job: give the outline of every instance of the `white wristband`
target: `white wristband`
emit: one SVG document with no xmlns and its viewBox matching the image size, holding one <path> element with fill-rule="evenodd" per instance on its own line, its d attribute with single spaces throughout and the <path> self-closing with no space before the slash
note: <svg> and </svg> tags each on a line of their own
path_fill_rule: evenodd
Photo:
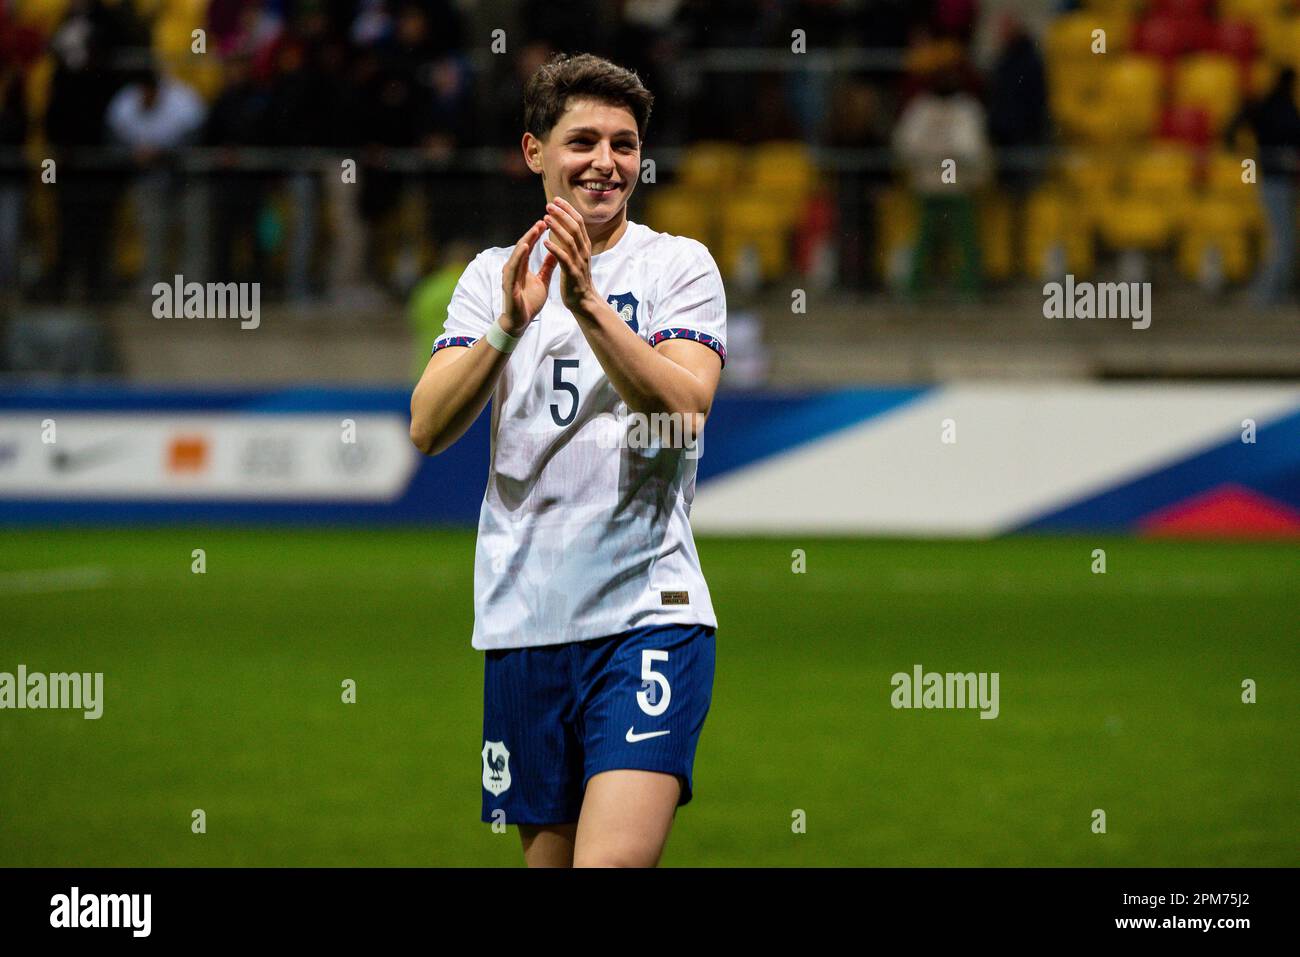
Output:
<svg viewBox="0 0 1300 957">
<path fill-rule="evenodd" d="M 486 337 L 489 345 L 502 353 L 509 354 L 515 349 L 522 337 L 511 336 L 501 328 L 499 322 L 494 321 L 489 327 Z"/>
</svg>

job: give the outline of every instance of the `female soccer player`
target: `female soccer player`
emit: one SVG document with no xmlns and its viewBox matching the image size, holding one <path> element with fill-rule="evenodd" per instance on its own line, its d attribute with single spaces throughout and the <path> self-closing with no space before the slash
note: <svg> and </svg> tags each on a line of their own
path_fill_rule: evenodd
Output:
<svg viewBox="0 0 1300 957">
<path fill-rule="evenodd" d="M 640 177 L 641 151 L 653 99 L 635 74 L 593 55 L 559 56 L 542 66 L 526 85 L 522 148 L 528 167 L 542 178 L 546 211 L 514 246 L 484 249 L 465 270 L 450 302 L 447 320 L 412 399 L 411 439 L 425 454 L 436 454 L 458 441 L 492 396 L 490 473 L 480 515 L 476 550 L 473 647 L 485 651 L 482 819 L 517 824 L 529 866 L 656 866 L 678 807 L 691 799 L 694 752 L 711 699 L 716 620 L 688 521 L 705 421 L 725 362 L 725 295 L 719 272 L 706 247 L 694 240 L 657 232 L 627 219 L 627 203 Z"/>
</svg>

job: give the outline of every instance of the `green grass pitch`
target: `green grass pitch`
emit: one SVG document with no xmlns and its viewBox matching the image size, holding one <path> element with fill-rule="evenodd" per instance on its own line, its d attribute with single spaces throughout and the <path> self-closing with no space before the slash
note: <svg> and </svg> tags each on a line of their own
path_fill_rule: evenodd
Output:
<svg viewBox="0 0 1300 957">
<path fill-rule="evenodd" d="M 695 801 L 679 812 L 664 865 L 1293 866 L 1300 863 L 1297 626 L 1300 621 L 1300 551 L 1292 545 L 1036 537 L 968 543 L 794 538 L 698 541 L 720 624 L 714 702 L 698 748 Z M 197 529 L 6 531 L 0 536 L 0 671 L 104 671 L 105 711 L 97 722 L 70 711 L 0 710 L 0 866 L 521 865 L 518 837 L 480 823 L 482 656 L 470 648 L 473 532 L 430 530 Z M 890 677 L 919 663 L 927 670 L 1000 673 L 1000 716 L 982 721 L 975 710 L 894 710 Z M 1107 574 L 1091 573 L 1093 548 L 1106 549 Z M 357 704 L 340 702 L 343 679 L 357 681 Z M 207 833 L 191 833 L 191 811 L 206 811 Z M 206 574 L 190 572 L 194 548 L 206 550 Z M 1242 681 L 1257 682 L 1258 703 L 1242 703 Z M 1092 833 L 1093 809 L 1106 811 L 1106 834 Z M 792 573 L 793 549 L 806 551 L 806 573 Z M 806 834 L 791 830 L 795 811 L 806 813 Z"/>
</svg>

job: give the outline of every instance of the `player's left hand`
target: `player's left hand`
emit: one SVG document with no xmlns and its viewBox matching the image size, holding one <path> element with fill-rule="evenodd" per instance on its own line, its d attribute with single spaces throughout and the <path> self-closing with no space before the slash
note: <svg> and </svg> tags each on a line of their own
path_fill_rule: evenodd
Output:
<svg viewBox="0 0 1300 957">
<path fill-rule="evenodd" d="M 547 205 L 545 221 L 550 230 L 550 238 L 543 244 L 562 266 L 561 287 L 562 301 L 576 316 L 588 315 L 593 303 L 598 301 L 591 273 L 591 243 L 581 216 L 573 206 L 563 199 L 558 197 Z"/>
</svg>

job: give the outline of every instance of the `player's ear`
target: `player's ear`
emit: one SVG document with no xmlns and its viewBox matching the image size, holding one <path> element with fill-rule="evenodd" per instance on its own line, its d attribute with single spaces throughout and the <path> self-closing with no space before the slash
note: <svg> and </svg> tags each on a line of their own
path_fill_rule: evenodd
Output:
<svg viewBox="0 0 1300 957">
<path fill-rule="evenodd" d="M 541 159 L 541 142 L 530 132 L 525 132 L 521 144 L 527 166 L 532 172 L 540 174 L 544 171 Z"/>
</svg>

